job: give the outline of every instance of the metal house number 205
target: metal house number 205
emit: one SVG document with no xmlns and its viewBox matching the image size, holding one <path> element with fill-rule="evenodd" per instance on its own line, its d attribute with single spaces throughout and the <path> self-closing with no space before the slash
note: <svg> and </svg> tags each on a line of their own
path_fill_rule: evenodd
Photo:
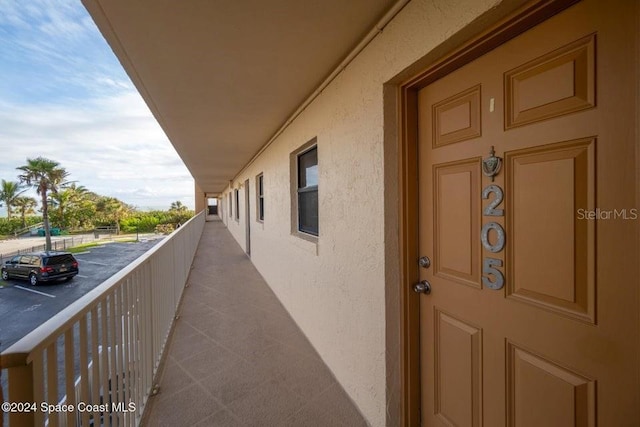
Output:
<svg viewBox="0 0 640 427">
<path fill-rule="evenodd" d="M 483 225 L 481 232 L 481 242 L 485 249 L 493 253 L 498 253 L 504 249 L 505 241 L 505 232 L 502 226 L 496 222 L 490 222 Z M 500 259 L 489 257 L 485 257 L 483 261 L 483 275 L 482 279 L 483 285 L 490 289 L 497 290 L 501 289 L 504 285 L 504 276 L 502 272 L 494 267 L 502 267 L 504 262 Z M 489 199 L 491 194 L 495 195 L 483 212 L 484 216 L 504 216 L 504 209 L 495 209 L 503 202 L 503 190 L 495 184 L 490 184 L 482 190 L 482 199 Z M 490 230 L 494 230 L 497 236 L 495 244 L 489 243 L 489 234 Z M 493 276 L 493 282 L 488 276 Z"/>
</svg>

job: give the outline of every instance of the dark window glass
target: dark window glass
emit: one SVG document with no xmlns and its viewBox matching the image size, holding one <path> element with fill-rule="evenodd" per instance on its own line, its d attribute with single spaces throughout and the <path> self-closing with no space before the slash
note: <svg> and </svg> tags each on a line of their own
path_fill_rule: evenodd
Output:
<svg viewBox="0 0 640 427">
<path fill-rule="evenodd" d="M 299 209 L 299 230 L 314 235 L 318 235 L 318 201 L 317 190 L 313 191 L 300 192 L 298 195 Z"/>
<path fill-rule="evenodd" d="M 63 255 L 55 256 L 47 258 L 44 258 L 44 261 L 45 265 L 67 264 L 73 263 L 75 259 L 72 255 Z"/>
<path fill-rule="evenodd" d="M 228 198 L 228 205 L 229 217 L 233 216 L 232 215 L 232 195 L 233 194 L 229 193 Z"/>
<path fill-rule="evenodd" d="M 259 220 L 262 221 L 264 220 L 264 200 L 263 179 L 263 175 L 258 176 L 258 186 L 259 208 Z"/>
<path fill-rule="evenodd" d="M 319 233 L 318 224 L 318 173 L 317 146 L 297 156 L 298 158 L 298 229 L 303 232 L 318 236 Z"/>
<path fill-rule="evenodd" d="M 239 190 L 235 189 L 237 190 L 234 190 L 235 194 L 235 216 L 236 220 L 239 220 L 240 217 L 239 212 Z"/>
</svg>

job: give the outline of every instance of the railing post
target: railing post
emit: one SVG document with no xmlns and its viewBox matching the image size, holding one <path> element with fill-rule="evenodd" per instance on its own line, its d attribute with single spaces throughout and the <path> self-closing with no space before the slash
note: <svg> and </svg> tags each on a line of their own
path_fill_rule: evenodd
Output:
<svg viewBox="0 0 640 427">
<path fill-rule="evenodd" d="M 80 367 L 79 398 L 86 401 L 91 392 L 99 399 L 97 389 L 102 389 L 103 395 L 117 393 L 121 397 L 133 398 L 143 412 L 149 395 L 153 390 L 153 380 L 163 353 L 182 293 L 204 224 L 204 217 L 200 216 L 192 221 L 169 240 L 160 244 L 145 260 L 139 261 L 96 289 L 95 294 L 85 296 L 48 321 L 48 326 L 43 325 L 23 338 L 3 353 L 0 369 L 6 369 L 8 388 L 3 398 L 8 402 L 36 405 L 31 411 L 9 412 L 8 417 L 11 427 L 55 424 L 52 418 L 40 410 L 40 404 L 49 398 L 50 403 L 55 403 L 58 392 L 66 391 L 65 401 L 70 404 L 76 402 L 75 365 L 74 351 L 80 349 Z M 128 363 L 137 363 L 139 359 L 144 372 L 141 384 L 136 383 Z M 87 314 L 91 314 L 91 350 L 95 365 L 89 369 L 87 355 L 89 335 L 87 329 Z M 55 371 L 57 356 L 63 354 L 65 375 L 64 388 Z M 80 346 L 74 346 L 74 328 L 80 323 Z M 56 351 L 57 340 L 64 336 L 64 354 Z M 76 414 L 68 412 L 66 421 L 69 426 L 75 424 Z M 136 399 L 131 390 L 144 384 L 144 389 Z M 98 337 L 98 310 L 101 314 L 102 336 Z M 118 380 L 109 393 L 109 381 L 112 375 Z M 122 298 L 129 303 L 115 309 L 115 303 L 121 304 Z M 142 285 L 140 289 L 130 289 L 131 284 Z M 87 381 L 101 381 L 101 384 L 91 384 L 91 390 Z M 137 321 L 142 319 L 144 323 L 137 327 Z M 100 375 L 95 374 L 99 367 L 101 371 Z M 102 354 L 98 349 L 99 344 L 103 350 Z M 0 413 L 0 427 L 3 419 Z M 126 395 L 123 386 L 128 390 Z"/>
<path fill-rule="evenodd" d="M 7 402 L 14 402 L 29 403 L 37 405 L 36 410 L 39 410 L 39 403 L 34 401 L 33 376 L 33 363 L 28 363 L 27 365 L 12 367 L 8 369 L 8 395 Z M 35 411 L 22 411 L 10 412 L 9 417 L 9 423 L 11 427 L 33 426 L 35 421 Z"/>
<path fill-rule="evenodd" d="M 146 301 L 146 314 L 148 322 L 147 331 L 148 331 L 147 340 L 148 344 L 146 348 L 149 355 L 147 359 L 148 365 L 147 372 L 149 380 L 148 387 L 150 388 L 145 392 L 152 392 L 156 362 L 156 335 L 154 294 L 154 283 L 157 283 L 156 271 L 157 259 L 150 259 L 147 263 L 147 271 L 145 287 Z"/>
</svg>

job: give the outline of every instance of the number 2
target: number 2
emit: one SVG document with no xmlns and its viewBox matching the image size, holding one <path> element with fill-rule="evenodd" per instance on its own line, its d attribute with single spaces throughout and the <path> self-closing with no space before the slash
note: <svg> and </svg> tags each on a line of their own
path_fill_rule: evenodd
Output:
<svg viewBox="0 0 640 427">
<path fill-rule="evenodd" d="M 490 192 L 495 194 L 495 199 L 489 203 L 489 205 L 484 209 L 483 214 L 486 216 L 504 216 L 504 209 L 494 209 L 502 203 L 503 199 L 503 191 L 499 186 L 491 184 L 493 185 L 489 185 L 483 189 L 482 196 L 483 199 L 489 199 Z"/>
</svg>

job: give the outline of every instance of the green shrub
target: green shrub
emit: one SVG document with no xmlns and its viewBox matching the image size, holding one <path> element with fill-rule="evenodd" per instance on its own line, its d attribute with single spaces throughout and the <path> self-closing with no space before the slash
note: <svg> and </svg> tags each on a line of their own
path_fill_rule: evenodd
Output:
<svg viewBox="0 0 640 427">
<path fill-rule="evenodd" d="M 15 232 L 22 230 L 24 228 L 23 226 L 22 219 L 18 217 L 12 217 L 10 220 L 5 217 L 0 218 L 0 235 L 13 236 Z M 31 216 L 24 218 L 27 226 L 33 225 L 42 222 L 42 217 L 36 216 Z"/>
<path fill-rule="evenodd" d="M 123 233 L 146 232 L 156 232 L 159 225 L 172 225 L 171 231 L 188 220 L 195 215 L 193 211 L 178 212 L 174 211 L 152 211 L 148 212 L 136 212 L 124 219 L 120 220 L 120 228 Z"/>
</svg>

